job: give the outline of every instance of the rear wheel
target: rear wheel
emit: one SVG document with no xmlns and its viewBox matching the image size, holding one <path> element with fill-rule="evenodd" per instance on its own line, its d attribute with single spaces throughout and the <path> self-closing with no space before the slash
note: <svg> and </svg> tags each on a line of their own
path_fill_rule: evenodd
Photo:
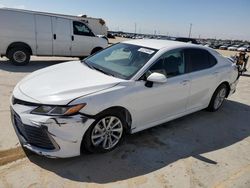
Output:
<svg viewBox="0 0 250 188">
<path fill-rule="evenodd" d="M 10 49 L 7 55 L 7 56 L 14 65 L 21 66 L 28 64 L 30 60 L 30 55 L 31 55 L 28 49 L 20 47 L 15 47 L 11 49 Z"/>
<path fill-rule="evenodd" d="M 104 115 L 103 115 L 96 120 L 90 127 L 86 133 L 83 139 L 83 144 L 82 142 L 83 149 L 87 150 L 89 152 L 107 152 L 113 150 L 120 142 L 122 138 L 124 132 L 125 120 L 123 116 L 118 113 L 114 112 L 115 113 L 111 113 Z"/>
<path fill-rule="evenodd" d="M 228 91 L 228 89 L 226 85 L 225 84 L 221 84 L 216 90 L 213 95 L 209 105 L 207 109 L 209 111 L 214 112 L 212 111 L 217 111 L 222 105 L 227 95 Z"/>
</svg>

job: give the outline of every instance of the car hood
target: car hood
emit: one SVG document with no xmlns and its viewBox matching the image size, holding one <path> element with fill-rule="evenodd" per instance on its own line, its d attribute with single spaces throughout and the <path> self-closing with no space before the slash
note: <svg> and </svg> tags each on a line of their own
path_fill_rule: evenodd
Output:
<svg viewBox="0 0 250 188">
<path fill-rule="evenodd" d="M 31 74 L 22 80 L 17 86 L 22 94 L 40 103 L 45 104 L 63 105 L 67 104 L 71 101 L 78 97 L 85 96 L 103 90 L 110 88 L 116 85 L 124 80 L 113 77 L 92 69 L 87 66 L 79 61 L 73 61 L 49 67 L 35 72 Z"/>
</svg>

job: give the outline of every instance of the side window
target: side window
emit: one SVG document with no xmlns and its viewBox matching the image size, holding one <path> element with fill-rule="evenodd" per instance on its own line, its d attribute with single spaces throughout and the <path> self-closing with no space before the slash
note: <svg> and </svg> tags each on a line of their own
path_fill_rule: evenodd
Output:
<svg viewBox="0 0 250 188">
<path fill-rule="evenodd" d="M 209 57 L 210 67 L 211 67 L 217 64 L 217 60 L 216 59 L 212 54 L 208 53 Z"/>
<path fill-rule="evenodd" d="M 92 32 L 85 24 L 81 22 L 73 21 L 73 31 L 74 35 L 79 35 L 90 36 L 94 36 L 94 34 Z"/>
<path fill-rule="evenodd" d="M 208 52 L 206 50 L 198 49 L 186 49 L 185 52 L 186 61 L 188 62 L 188 72 L 192 72 L 201 70 L 206 69 L 211 67 L 217 63 L 216 59 Z"/>
<path fill-rule="evenodd" d="M 186 73 L 185 72 L 185 66 L 184 55 L 182 50 L 175 50 L 173 51 L 167 52 L 167 53 L 163 55 L 160 59 L 158 59 L 156 63 L 149 69 L 148 74 L 155 72 L 157 72 L 163 74 L 167 77 L 172 77 Z"/>
</svg>

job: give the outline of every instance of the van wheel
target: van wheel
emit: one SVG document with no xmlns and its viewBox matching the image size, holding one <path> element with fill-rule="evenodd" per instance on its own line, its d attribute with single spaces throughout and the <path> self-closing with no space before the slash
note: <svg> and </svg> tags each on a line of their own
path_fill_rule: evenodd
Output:
<svg viewBox="0 0 250 188">
<path fill-rule="evenodd" d="M 30 55 L 31 55 L 28 49 L 20 47 L 15 47 L 11 49 L 10 49 L 7 56 L 14 65 L 21 66 L 28 64 L 30 60 Z"/>
<path fill-rule="evenodd" d="M 79 59 L 82 60 L 86 58 L 88 56 L 80 56 Z"/>
<path fill-rule="evenodd" d="M 96 48 L 94 48 L 91 53 L 91 55 L 92 55 L 102 50 L 104 48 L 98 47 Z"/>
<path fill-rule="evenodd" d="M 222 105 L 227 95 L 228 91 L 228 89 L 226 85 L 225 84 L 221 84 L 216 90 L 213 95 L 209 105 L 207 109 L 208 111 L 213 112 L 218 110 Z"/>
<path fill-rule="evenodd" d="M 125 119 L 120 113 L 114 112 L 113 113 L 109 113 L 101 115 L 99 118 L 97 118 L 87 131 L 82 141 L 82 150 L 92 153 L 101 153 L 108 152 L 114 149 L 121 142 L 124 132 L 124 128 L 126 123 Z"/>
</svg>

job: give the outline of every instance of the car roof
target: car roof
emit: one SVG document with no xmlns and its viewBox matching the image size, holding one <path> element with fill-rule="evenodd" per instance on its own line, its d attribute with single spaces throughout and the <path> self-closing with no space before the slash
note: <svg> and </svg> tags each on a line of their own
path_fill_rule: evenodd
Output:
<svg viewBox="0 0 250 188">
<path fill-rule="evenodd" d="M 174 41 L 168 40 L 150 39 L 138 39 L 140 40 L 135 40 L 123 41 L 122 43 L 130 44 L 135 45 L 141 46 L 145 47 L 159 50 L 165 48 L 174 48 L 191 47 L 201 48 L 205 49 L 202 46 L 189 43 Z"/>
</svg>

